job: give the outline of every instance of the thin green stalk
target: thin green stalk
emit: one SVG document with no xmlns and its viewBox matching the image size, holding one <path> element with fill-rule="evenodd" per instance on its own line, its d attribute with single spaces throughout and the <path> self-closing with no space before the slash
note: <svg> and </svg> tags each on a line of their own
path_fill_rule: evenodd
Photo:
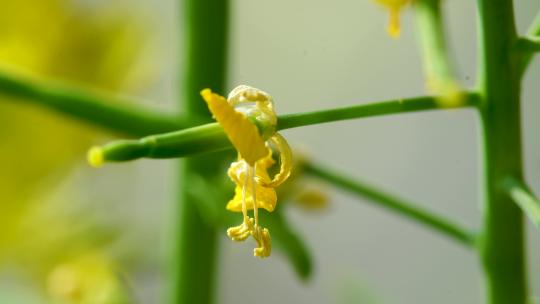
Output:
<svg viewBox="0 0 540 304">
<path fill-rule="evenodd" d="M 209 155 L 182 160 L 180 183 L 184 184 L 180 188 L 175 222 L 173 245 L 172 294 L 170 303 L 179 304 L 208 304 L 213 302 L 216 276 L 216 258 L 218 254 L 218 249 L 216 230 L 211 223 L 205 222 L 197 201 L 188 189 L 190 180 L 197 178 L 212 180 L 213 175 L 222 173 L 215 169 L 221 168 L 221 163 L 225 157 Z M 204 88 L 210 87 L 217 91 L 223 91 L 225 86 L 227 48 L 228 16 L 228 0 L 185 0 L 184 10 L 186 23 L 184 24 L 186 52 L 186 65 L 182 73 L 184 77 L 184 101 L 183 106 L 187 115 L 211 119 L 204 103 L 200 99 L 199 92 Z"/>
<path fill-rule="evenodd" d="M 523 213 L 527 215 L 530 220 L 536 227 L 536 228 L 540 229 L 540 201 L 535 196 L 529 188 L 522 182 L 512 177 L 509 177 L 504 181 L 503 186 L 504 190 L 521 209 Z"/>
<path fill-rule="evenodd" d="M 421 224 L 458 242 L 468 247 L 473 247 L 475 244 L 475 235 L 471 232 L 448 220 L 442 217 L 420 208 L 408 201 L 397 197 L 373 186 L 345 176 L 337 172 L 316 164 L 306 164 L 305 173 L 309 174 L 356 195 L 366 198 L 370 201 L 380 206 L 388 209 L 414 222 Z"/>
<path fill-rule="evenodd" d="M 106 129 L 113 132 L 123 133 L 133 136 L 140 136 L 171 131 L 184 128 L 193 125 L 184 118 L 174 117 L 159 113 L 154 113 L 147 110 L 133 106 L 136 102 L 125 99 L 94 92 L 52 81 L 38 81 L 27 78 L 19 77 L 5 73 L 0 73 L 0 94 L 8 97 L 15 102 L 28 102 L 69 116 Z"/>
<path fill-rule="evenodd" d="M 426 81 L 429 90 L 433 93 L 438 95 L 441 106 L 452 106 L 462 104 L 464 96 L 461 93 L 461 87 L 456 79 L 455 73 L 447 44 L 446 36 L 443 19 L 440 0 L 419 0 L 414 2 L 415 12 L 420 45 L 422 52 L 423 63 Z"/>
<path fill-rule="evenodd" d="M 540 10 L 535 17 L 529 28 L 527 32 L 527 35 L 534 36 L 540 36 Z"/>
<path fill-rule="evenodd" d="M 519 57 L 515 56 L 514 47 L 517 38 L 512 0 L 478 0 L 478 10 L 480 15 L 479 64 L 479 90 L 482 100 L 480 114 L 482 122 L 484 160 L 483 201 L 483 222 L 479 247 L 486 280 L 486 297 L 489 304 L 525 304 L 527 300 L 527 283 L 525 267 L 523 219 L 521 210 L 500 187 L 507 176 L 523 179 L 520 106 L 520 92 Z"/>
<path fill-rule="evenodd" d="M 231 145 L 221 127 L 216 123 L 210 123 L 205 125 L 168 133 L 148 136 L 137 140 L 127 140 L 113 141 L 100 148 L 98 159 L 105 161 L 127 161 L 139 158 L 170 158 L 181 157 L 229 149 Z M 439 109 L 435 97 L 420 97 L 404 99 L 325 110 L 303 113 L 291 114 L 278 117 L 278 130 L 310 125 L 357 118 L 368 117 L 434 109 Z M 473 106 L 477 104 L 477 94 L 468 92 L 466 102 L 463 106 Z"/>
<path fill-rule="evenodd" d="M 444 109 L 437 103 L 437 97 L 431 96 L 418 97 L 392 100 L 380 102 L 376 102 L 345 107 L 293 114 L 283 115 L 279 116 L 278 123 L 278 129 L 280 130 L 310 125 L 344 120 L 395 114 L 402 113 L 423 111 L 427 110 Z M 477 105 L 478 97 L 475 92 L 465 92 L 466 97 L 461 107 L 468 107 Z"/>
<path fill-rule="evenodd" d="M 538 12 L 535 18 L 531 24 L 528 30 L 526 35 L 529 37 L 540 37 L 540 12 Z M 523 75 L 526 71 L 526 70 L 530 63 L 535 53 L 530 52 L 526 52 L 523 56 L 520 67 L 520 75 Z"/>
</svg>

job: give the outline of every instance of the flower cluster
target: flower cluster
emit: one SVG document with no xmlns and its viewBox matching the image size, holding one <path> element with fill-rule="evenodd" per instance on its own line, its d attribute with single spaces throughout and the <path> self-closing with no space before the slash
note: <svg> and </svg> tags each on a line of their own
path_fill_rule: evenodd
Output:
<svg viewBox="0 0 540 304">
<path fill-rule="evenodd" d="M 214 118 L 221 126 L 238 153 L 238 160 L 232 163 L 228 171 L 229 178 L 236 184 L 234 197 L 228 202 L 226 209 L 235 212 L 243 212 L 243 222 L 239 225 L 228 229 L 227 234 L 233 241 L 243 241 L 252 236 L 258 245 L 254 250 L 254 255 L 262 258 L 267 257 L 271 254 L 271 240 L 269 230 L 260 225 L 258 212 L 261 207 L 271 213 L 276 208 L 277 198 L 275 188 L 285 181 L 290 175 L 292 167 L 292 154 L 288 143 L 280 134 L 276 133 L 277 117 L 274 110 L 271 96 L 261 90 L 247 86 L 242 85 L 235 88 L 229 95 L 227 99 L 206 89 L 200 92 Z M 275 165 L 274 154 L 279 154 L 280 172 L 271 177 L 268 170 Z M 253 210 L 253 218 L 248 215 L 248 210 Z"/>
</svg>

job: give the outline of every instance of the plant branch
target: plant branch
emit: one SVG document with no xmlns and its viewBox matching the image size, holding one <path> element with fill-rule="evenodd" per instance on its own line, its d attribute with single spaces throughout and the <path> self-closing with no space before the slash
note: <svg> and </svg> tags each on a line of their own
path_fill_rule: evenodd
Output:
<svg viewBox="0 0 540 304">
<path fill-rule="evenodd" d="M 539 11 L 530 26 L 527 32 L 526 36 L 529 37 L 534 38 L 538 38 L 540 35 L 540 11 Z M 530 63 L 535 53 L 533 52 L 528 52 L 523 55 L 521 62 L 520 70 L 522 76 L 526 71 L 526 70 Z M 538 52 L 538 48 L 537 50 L 534 52 Z"/>
<path fill-rule="evenodd" d="M 524 53 L 524 55 L 531 55 L 536 52 L 540 52 L 540 37 L 530 36 L 526 36 L 528 37 L 519 37 L 516 43 L 516 47 L 519 51 Z"/>
<path fill-rule="evenodd" d="M 524 183 L 519 180 L 512 177 L 506 178 L 503 183 L 503 189 L 521 209 L 528 217 L 535 226 L 540 229 L 540 202 L 531 191 Z"/>
<path fill-rule="evenodd" d="M 415 14 L 420 45 L 422 52 L 423 64 L 425 73 L 427 89 L 431 92 L 439 96 L 438 100 L 442 106 L 446 106 L 450 107 L 461 104 L 464 98 L 462 94 L 461 86 L 456 78 L 447 42 L 440 0 L 419 0 L 414 2 Z"/>
<path fill-rule="evenodd" d="M 280 130 L 310 125 L 345 120 L 394 114 L 423 111 L 427 110 L 444 109 L 437 103 L 437 97 L 431 96 L 418 97 L 377 102 L 324 110 L 284 115 L 280 116 L 278 120 L 278 129 Z M 460 107 L 469 107 L 478 105 L 478 95 L 473 92 L 467 92 L 465 102 Z"/>
<path fill-rule="evenodd" d="M 363 197 L 380 206 L 388 209 L 408 219 L 421 224 L 450 238 L 466 246 L 471 247 L 475 246 L 475 235 L 471 232 L 448 220 L 432 213 L 415 206 L 409 201 L 396 197 L 384 191 L 372 186 L 345 176 L 327 168 L 313 164 L 306 164 L 305 171 L 306 173 L 318 178 L 358 196 Z"/>
<path fill-rule="evenodd" d="M 113 141 L 100 148 L 91 150 L 101 155 L 93 159 L 100 159 L 93 165 L 100 165 L 101 161 L 126 161 L 144 157 L 149 158 L 167 158 L 182 157 L 228 149 L 231 145 L 221 127 L 216 122 L 174 132 L 148 136 L 137 140 L 127 140 Z M 365 104 L 347 107 L 310 112 L 285 115 L 278 118 L 278 126 L 279 130 L 343 120 L 426 110 L 441 109 L 438 105 L 435 97 L 418 97 L 416 98 L 402 99 L 369 104 Z M 472 106 L 477 105 L 477 94 L 468 92 L 465 105 Z"/>
<path fill-rule="evenodd" d="M 191 124 L 185 119 L 152 112 L 145 109 L 135 107 L 127 104 L 134 104 L 134 101 L 98 93 L 53 81 L 39 81 L 7 74 L 8 73 L 0 73 L 0 94 L 8 97 L 15 102 L 28 102 L 69 116 L 106 129 L 110 131 L 127 134 L 133 136 L 140 136 L 171 131 L 187 127 Z"/>
<path fill-rule="evenodd" d="M 527 32 L 527 35 L 534 36 L 540 36 L 540 10 L 535 17 L 535 18 L 531 24 Z"/>
</svg>

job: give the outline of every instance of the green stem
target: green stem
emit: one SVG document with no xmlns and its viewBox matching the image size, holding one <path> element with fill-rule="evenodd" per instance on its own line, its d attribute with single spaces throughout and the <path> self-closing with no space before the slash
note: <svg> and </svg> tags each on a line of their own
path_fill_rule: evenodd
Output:
<svg viewBox="0 0 540 304">
<path fill-rule="evenodd" d="M 417 223 L 423 224 L 424 226 L 442 234 L 468 247 L 473 247 L 475 243 L 475 237 L 473 233 L 462 228 L 458 225 L 430 212 L 423 210 L 406 200 L 399 198 L 365 183 L 358 181 L 340 174 L 334 171 L 316 164 L 306 164 L 305 172 L 311 175 L 354 194 L 368 199 L 372 202 L 380 206 L 388 209 Z"/>
<path fill-rule="evenodd" d="M 536 16 L 532 23 L 527 32 L 527 36 L 532 37 L 536 37 L 540 36 L 540 11 L 539 11 Z M 520 70 L 520 75 L 523 76 L 533 57 L 535 53 L 529 52 L 525 53 L 521 61 Z"/>
<path fill-rule="evenodd" d="M 181 181 L 183 185 L 180 189 L 176 215 L 174 234 L 173 267 L 171 304 L 208 304 L 213 302 L 215 285 L 216 261 L 218 251 L 216 231 L 212 224 L 205 221 L 197 202 L 189 190 L 189 181 L 196 177 L 211 180 L 213 175 L 220 173 L 217 169 L 221 167 L 221 163 L 225 157 L 209 155 L 182 160 Z M 198 117 L 206 117 L 208 121 L 211 119 L 204 103 L 200 99 L 199 92 L 204 88 L 210 87 L 218 91 L 223 91 L 225 82 L 226 67 L 228 16 L 228 0 L 185 0 L 184 10 L 186 21 L 185 25 L 186 65 L 183 72 L 185 82 L 183 87 L 185 92 L 183 105 L 188 115 Z"/>
<path fill-rule="evenodd" d="M 534 36 L 540 36 L 540 10 L 535 17 L 535 18 L 531 24 L 527 32 L 527 35 Z"/>
<path fill-rule="evenodd" d="M 493 304 L 525 304 L 527 300 L 527 282 L 525 269 L 523 221 L 521 210 L 500 187 L 507 176 L 512 176 L 518 179 L 523 179 L 522 164 L 520 101 L 519 59 L 514 52 L 517 38 L 514 21 L 514 12 L 511 0 L 478 0 L 480 17 L 480 32 L 479 88 L 482 99 L 480 111 L 484 144 L 484 192 L 482 236 L 479 244 L 480 254 L 484 269 L 487 286 L 486 290 L 488 303 Z"/>
<path fill-rule="evenodd" d="M 522 37 L 517 40 L 516 45 L 517 50 L 523 53 L 524 57 L 525 56 L 531 55 L 536 52 L 540 52 L 540 37 L 536 37 L 532 36 L 533 37 Z"/>
<path fill-rule="evenodd" d="M 149 158 L 168 158 L 181 157 L 217 151 L 230 148 L 231 145 L 221 127 L 216 122 L 205 125 L 168 133 L 148 136 L 137 140 L 126 140 L 114 141 L 102 147 L 104 161 L 127 161 L 144 157 Z M 359 118 L 434 109 L 439 109 L 435 97 L 419 97 L 415 98 L 404 99 L 325 110 L 303 113 L 285 115 L 278 118 L 278 129 L 280 130 L 316 124 Z M 466 103 L 461 105 L 473 106 L 477 104 L 477 94 L 468 92 Z"/>
<path fill-rule="evenodd" d="M 280 130 L 310 125 L 344 120 L 395 114 L 428 110 L 441 109 L 437 101 L 437 97 L 429 96 L 418 97 L 377 102 L 339 108 L 285 115 L 280 116 L 278 120 L 278 129 Z M 459 106 L 468 107 L 477 105 L 478 97 L 476 93 L 472 92 L 466 92 L 466 98 L 464 104 Z"/>
<path fill-rule="evenodd" d="M 536 226 L 536 228 L 540 229 L 540 202 L 526 185 L 521 181 L 511 177 L 504 180 L 503 187 L 504 190 L 521 209 L 529 218 L 532 223 Z"/>
<path fill-rule="evenodd" d="M 441 0 L 419 0 L 414 2 L 415 13 L 416 13 L 417 28 L 420 35 L 420 45 L 423 55 L 423 62 L 426 78 L 426 83 L 430 91 L 440 96 L 438 101 L 443 105 L 451 106 L 462 103 L 462 96 L 460 93 L 460 86 L 456 79 L 447 44 L 441 8 Z"/>
<path fill-rule="evenodd" d="M 0 72 L 0 94 L 17 99 L 9 99 L 18 102 L 29 102 L 55 111 L 109 130 L 109 131 L 123 133 L 133 136 L 141 136 L 181 129 L 190 125 L 185 119 L 154 113 L 132 106 L 136 102 L 78 88 L 51 81 L 38 81 L 6 74 Z"/>
</svg>

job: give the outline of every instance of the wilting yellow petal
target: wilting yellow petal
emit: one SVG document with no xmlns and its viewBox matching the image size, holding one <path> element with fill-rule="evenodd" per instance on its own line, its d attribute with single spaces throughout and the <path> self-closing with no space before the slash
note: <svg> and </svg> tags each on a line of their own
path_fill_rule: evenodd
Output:
<svg viewBox="0 0 540 304">
<path fill-rule="evenodd" d="M 257 207 L 262 208 L 270 212 L 273 212 L 276 206 L 277 200 L 277 196 L 274 188 L 263 187 L 259 185 L 256 185 L 256 191 Z M 236 186 L 234 196 L 227 205 L 227 210 L 235 212 L 242 212 L 242 186 Z M 252 211 L 253 207 L 253 199 L 251 193 L 251 187 L 246 188 L 246 196 L 245 200 L 247 209 Z"/>
<path fill-rule="evenodd" d="M 229 104 L 225 98 L 216 94 L 212 93 L 210 89 L 204 89 L 201 93 L 215 119 L 222 127 L 233 145 L 249 165 L 253 166 L 257 160 L 261 159 L 267 155 L 267 149 L 263 140 L 256 126 L 250 122 L 248 118 L 244 115 L 235 111 L 235 109 Z"/>
<path fill-rule="evenodd" d="M 293 165 L 292 152 L 290 147 L 285 139 L 277 132 L 271 139 L 276 146 L 280 153 L 280 172 L 274 176 L 271 182 L 267 183 L 262 181 L 263 185 L 269 187 L 276 187 L 283 183 L 290 176 L 292 169 Z"/>
</svg>

